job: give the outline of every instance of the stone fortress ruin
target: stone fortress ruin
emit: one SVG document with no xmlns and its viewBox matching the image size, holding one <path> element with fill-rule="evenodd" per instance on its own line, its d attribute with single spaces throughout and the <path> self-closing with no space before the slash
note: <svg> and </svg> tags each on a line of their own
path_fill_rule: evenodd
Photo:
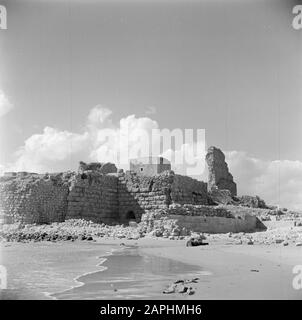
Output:
<svg viewBox="0 0 302 320">
<path fill-rule="evenodd" d="M 251 232 L 265 227 L 256 216 L 263 210 L 267 210 L 265 203 L 257 197 L 237 197 L 237 188 L 232 176 L 229 171 L 223 152 L 218 148 L 210 147 L 206 156 L 209 174 L 208 182 L 199 181 L 190 177 L 176 174 L 171 169 L 171 165 L 168 160 L 161 158 L 136 159 L 130 161 L 130 171 L 118 170 L 113 163 L 88 163 L 80 162 L 78 172 L 66 172 L 54 174 L 41 174 L 22 172 L 9 172 L 0 178 L 0 215 L 5 223 L 19 222 L 23 224 L 32 223 L 44 223 L 61 222 L 66 220 L 79 218 L 107 224 L 127 224 L 131 221 L 144 222 L 151 226 L 158 221 L 172 220 L 181 227 L 194 231 L 211 233 L 224 232 Z"/>
</svg>

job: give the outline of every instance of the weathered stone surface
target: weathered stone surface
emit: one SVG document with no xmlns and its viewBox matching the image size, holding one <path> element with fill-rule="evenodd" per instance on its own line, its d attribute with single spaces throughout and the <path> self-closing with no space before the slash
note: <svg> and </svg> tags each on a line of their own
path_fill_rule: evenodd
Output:
<svg viewBox="0 0 302 320">
<path fill-rule="evenodd" d="M 137 172 L 117 170 L 115 165 L 111 163 L 88 163 L 80 162 L 78 173 L 72 172 L 67 172 L 56 174 L 38 174 L 22 172 L 17 173 L 11 172 L 0 178 L 0 219 L 6 221 L 28 223 L 47 223 L 69 219 L 84 219 L 99 223 L 113 224 L 135 222 L 141 222 L 148 232 L 155 230 L 155 234 L 167 237 L 175 237 L 187 235 L 188 228 L 207 230 L 217 232 L 247 230 L 261 226 L 261 222 L 256 221 L 256 216 L 260 217 L 267 216 L 271 210 L 264 212 L 257 212 L 258 208 L 265 208 L 265 202 L 257 197 L 250 197 L 246 196 L 235 198 L 236 186 L 226 164 L 223 153 L 218 149 L 211 147 L 207 155 L 207 161 L 209 168 L 209 184 L 189 177 L 176 174 L 170 170 L 166 170 L 159 174 L 151 175 L 136 174 Z M 242 211 L 246 212 L 252 210 L 248 216 L 255 216 L 255 219 L 242 217 Z M 227 209 L 220 205 L 233 205 L 233 210 Z"/>
<path fill-rule="evenodd" d="M 86 171 L 97 171 L 102 174 L 115 173 L 117 172 L 117 168 L 114 163 L 106 162 L 107 163 L 94 162 L 86 164 L 86 163 L 81 161 L 79 164 L 79 167 L 78 172 L 81 174 L 85 172 Z"/>
<path fill-rule="evenodd" d="M 85 218 L 96 222 L 113 223 L 119 221 L 118 212 L 117 185 L 118 180 L 117 176 L 102 174 L 98 169 L 94 171 L 90 170 L 84 171 L 80 174 L 74 175 L 70 185 L 68 199 L 68 208 L 66 216 L 66 219 L 79 218 Z"/>
<path fill-rule="evenodd" d="M 155 212 L 168 208 L 171 203 L 188 204 L 207 204 L 207 192 L 206 183 L 185 176 L 177 175 L 172 171 L 166 171 L 162 173 L 152 176 L 145 176 L 139 175 L 134 172 L 123 173 L 119 174 L 118 190 L 119 216 L 121 220 L 125 222 L 128 221 L 130 216 L 134 216 L 137 221 L 141 220 L 143 214 L 150 212 L 150 211 Z"/>
<path fill-rule="evenodd" d="M 208 182 L 208 190 L 211 191 L 216 185 L 218 189 L 223 190 L 229 190 L 232 196 L 236 196 L 237 190 L 236 184 L 233 180 L 233 177 L 229 171 L 227 163 L 225 161 L 225 156 L 221 150 L 217 148 L 212 146 L 208 150 L 206 157 L 206 161 L 208 166 L 209 175 Z"/>
<path fill-rule="evenodd" d="M 155 229 L 163 237 L 165 233 L 168 235 L 172 235 L 174 229 L 181 229 L 183 235 L 187 234 L 191 231 L 199 232 L 214 233 L 239 232 L 249 232 L 257 230 L 265 230 L 266 228 L 264 224 L 258 218 L 262 213 L 263 209 L 242 207 L 230 205 L 209 206 L 205 205 L 192 205 L 187 204 L 183 205 L 177 204 L 171 204 L 167 209 L 154 213 L 144 214 L 142 222 L 150 232 Z"/>
<path fill-rule="evenodd" d="M 0 182 L 0 214 L 3 218 L 4 222 L 40 223 L 47 223 L 57 221 L 64 221 L 67 210 L 68 183 L 69 176 L 61 174 L 54 175 L 22 174 L 17 174 L 10 177 L 1 177 Z"/>
<path fill-rule="evenodd" d="M 237 204 L 248 207 L 255 208 L 267 208 L 267 207 L 264 200 L 257 196 L 253 196 L 243 195 L 245 196 L 237 197 L 238 200 Z"/>
<path fill-rule="evenodd" d="M 236 203 L 232 197 L 231 192 L 228 190 L 227 189 L 223 190 L 218 189 L 215 185 L 209 192 L 208 195 L 210 204 L 217 204 L 215 205 L 222 204 L 226 205 L 231 204 L 236 204 Z"/>
<path fill-rule="evenodd" d="M 196 180 L 189 177 L 175 174 L 174 177 L 173 182 L 171 186 L 171 197 L 172 203 L 187 204 L 201 204 L 203 205 L 208 204 L 207 193 L 207 185 L 205 182 Z"/>
</svg>

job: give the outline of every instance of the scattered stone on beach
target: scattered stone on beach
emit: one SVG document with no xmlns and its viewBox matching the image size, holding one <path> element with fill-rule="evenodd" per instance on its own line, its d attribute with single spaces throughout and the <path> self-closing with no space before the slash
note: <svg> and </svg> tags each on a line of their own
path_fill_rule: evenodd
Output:
<svg viewBox="0 0 302 320">
<path fill-rule="evenodd" d="M 206 238 L 204 234 L 194 233 L 192 233 L 189 239 L 186 244 L 187 248 L 189 246 L 194 246 L 207 245 L 209 244 L 202 241 L 206 239 Z"/>
<path fill-rule="evenodd" d="M 164 295 L 165 294 L 168 294 L 175 293 L 175 289 L 177 287 L 174 285 L 170 285 L 168 288 L 163 290 Z"/>
<path fill-rule="evenodd" d="M 279 244 L 285 241 L 282 239 L 277 239 L 275 240 L 276 244 Z"/>
<path fill-rule="evenodd" d="M 199 279 L 197 276 L 196 278 L 184 280 L 184 283 L 197 283 Z"/>
<path fill-rule="evenodd" d="M 259 270 L 257 269 L 252 269 L 249 271 L 254 272 L 259 272 Z"/>
<path fill-rule="evenodd" d="M 191 295 L 193 295 L 195 292 L 195 290 L 191 287 L 190 286 L 186 292 L 186 294 Z"/>
<path fill-rule="evenodd" d="M 208 243 L 205 243 L 201 240 L 193 240 L 191 239 L 187 241 L 186 245 L 187 247 L 196 246 L 208 245 Z"/>
<path fill-rule="evenodd" d="M 162 292 L 166 294 L 175 293 L 175 292 L 178 293 L 182 294 L 184 293 L 190 295 L 194 294 L 195 293 L 195 289 L 186 285 L 187 284 L 193 283 L 197 283 L 199 280 L 198 276 L 194 278 L 190 279 L 178 279 L 166 289 Z"/>
<path fill-rule="evenodd" d="M 179 293 L 183 293 L 187 292 L 187 291 L 189 288 L 182 284 L 183 285 L 179 285 L 177 288 L 177 292 Z"/>
<path fill-rule="evenodd" d="M 169 237 L 169 233 L 166 229 L 162 234 L 163 239 L 164 238 L 168 238 Z"/>
<path fill-rule="evenodd" d="M 302 242 L 298 242 L 297 241 L 296 246 L 302 246 Z"/>
<path fill-rule="evenodd" d="M 111 226 L 103 224 L 94 223 L 94 222 L 81 219 L 69 219 L 64 222 L 48 224 L 28 224 L 24 225 L 16 224 L 12 224 L 4 225 L 0 230 L 0 241 L 15 242 L 44 241 L 50 241 L 54 242 L 61 241 L 93 241 L 97 238 L 109 237 L 121 239 L 125 238 L 133 240 L 137 240 L 145 235 L 140 226 L 136 228 L 129 226 L 117 225 Z"/>
<path fill-rule="evenodd" d="M 176 237 L 180 236 L 181 231 L 179 227 L 176 227 L 172 229 L 171 235 L 175 237 L 176 235 Z"/>
<path fill-rule="evenodd" d="M 249 245 L 254 245 L 254 240 L 250 239 L 249 239 L 247 243 Z"/>
<path fill-rule="evenodd" d="M 190 237 L 190 239 L 199 240 L 206 240 L 206 238 L 204 234 L 200 233 L 192 233 Z"/>
<path fill-rule="evenodd" d="M 181 280 L 177 280 L 173 283 L 175 284 L 184 283 L 184 280 L 180 279 Z"/>
<path fill-rule="evenodd" d="M 69 219 L 64 222 L 56 222 L 49 224 L 26 224 L 16 223 L 0 225 L 0 242 L 31 242 L 46 241 L 55 243 L 59 241 L 96 241 L 102 238 L 106 239 L 110 238 L 115 239 L 121 239 L 138 240 L 144 237 L 155 237 L 168 238 L 173 241 L 178 240 L 185 240 L 186 246 L 195 246 L 211 244 L 250 245 L 270 245 L 281 244 L 285 246 L 292 244 L 298 246 L 302 246 L 302 229 L 299 225 L 302 221 L 302 215 L 297 213 L 294 215 L 289 211 L 285 214 L 281 215 L 279 220 L 273 220 L 268 222 L 269 226 L 266 232 L 262 231 L 250 233 L 238 232 L 240 233 L 209 234 L 205 234 L 196 232 L 191 232 L 185 228 L 180 228 L 169 220 L 163 220 L 152 228 L 147 229 L 145 224 L 139 223 L 128 225 L 107 225 L 82 219 Z M 206 238 L 209 241 L 205 242 Z"/>
</svg>

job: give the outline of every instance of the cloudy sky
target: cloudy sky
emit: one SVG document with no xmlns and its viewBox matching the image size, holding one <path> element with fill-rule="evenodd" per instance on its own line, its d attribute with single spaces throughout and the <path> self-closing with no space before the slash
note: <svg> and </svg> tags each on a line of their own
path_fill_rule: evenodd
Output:
<svg viewBox="0 0 302 320">
<path fill-rule="evenodd" d="M 213 0 L 159 1 L 27 0 L 0 1 L 7 9 L 8 30 L 0 30 L 0 171 L 21 170 L 41 172 L 76 169 L 79 161 L 104 161 L 105 150 L 120 148 L 118 143 L 109 144 L 103 141 L 102 134 L 108 127 L 118 134 L 129 126 L 133 145 L 139 138 L 140 128 L 149 131 L 155 128 L 205 129 L 207 146 L 214 145 L 222 149 L 226 154 L 230 169 L 238 185 L 239 194 L 259 195 L 268 202 L 296 209 L 302 209 L 302 37 L 302 31 L 292 28 L 293 8 L 300 1 L 270 0 Z M 205 179 L 206 174 L 201 172 L 200 179 Z"/>
</svg>

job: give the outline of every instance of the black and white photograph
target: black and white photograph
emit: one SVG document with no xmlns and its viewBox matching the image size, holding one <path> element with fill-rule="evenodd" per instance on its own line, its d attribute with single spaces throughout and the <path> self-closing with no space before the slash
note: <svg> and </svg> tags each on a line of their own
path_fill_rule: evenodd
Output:
<svg viewBox="0 0 302 320">
<path fill-rule="evenodd" d="M 57 300 L 99 300 L 98 313 L 104 317 L 135 317 L 132 308 L 119 309 L 107 302 L 155 301 L 169 301 L 181 313 L 180 303 L 195 305 L 195 314 L 199 313 L 199 302 L 210 300 L 302 300 L 302 3 L 297 0 L 0 0 L 0 300 L 50 300 L 48 307 Z"/>
</svg>

